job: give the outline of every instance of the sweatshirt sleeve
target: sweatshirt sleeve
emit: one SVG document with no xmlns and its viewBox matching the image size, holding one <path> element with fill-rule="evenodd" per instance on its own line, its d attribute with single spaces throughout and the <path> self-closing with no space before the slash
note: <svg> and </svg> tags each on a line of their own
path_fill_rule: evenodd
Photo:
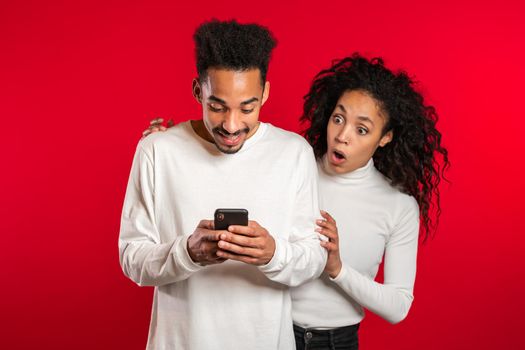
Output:
<svg viewBox="0 0 525 350">
<path fill-rule="evenodd" d="M 290 286 L 296 286 L 318 277 L 322 272 L 326 263 L 327 253 L 320 245 L 320 239 L 319 234 L 315 232 L 315 220 L 319 217 L 317 173 L 317 166 L 311 149 L 306 149 L 301 155 L 296 170 L 298 184 L 294 206 L 292 211 L 293 215 L 290 234 L 288 239 L 274 236 L 276 246 L 273 258 L 268 264 L 258 267 L 271 280 Z"/>
<path fill-rule="evenodd" d="M 134 158 L 126 192 L 121 219 L 121 225 L 118 245 L 120 264 L 125 275 L 140 286 L 159 286 L 183 280 L 202 267 L 191 260 L 187 251 L 187 236 L 180 236 L 171 242 L 161 243 L 160 236 L 155 218 L 154 204 L 155 198 L 154 194 L 155 178 L 154 165 L 152 159 L 146 152 L 139 143 Z"/>
<path fill-rule="evenodd" d="M 344 263 L 341 272 L 332 280 L 359 304 L 393 324 L 400 322 L 406 317 L 413 301 L 413 290 L 415 278 L 419 228 L 419 211 L 416 201 L 411 197 L 411 203 L 408 209 L 403 214 L 394 229 L 385 247 L 384 284 L 376 282 Z"/>
</svg>

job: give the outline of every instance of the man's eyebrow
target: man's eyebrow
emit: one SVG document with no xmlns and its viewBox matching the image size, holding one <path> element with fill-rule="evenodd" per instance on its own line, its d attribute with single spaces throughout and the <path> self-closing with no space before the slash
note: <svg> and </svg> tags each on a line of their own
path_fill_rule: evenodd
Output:
<svg viewBox="0 0 525 350">
<path fill-rule="evenodd" d="M 212 95 L 208 97 L 208 101 L 209 100 L 220 103 L 220 104 L 227 105 L 226 101 L 223 100 L 213 95 Z"/>
<path fill-rule="evenodd" d="M 213 95 L 212 95 L 208 97 L 208 101 L 209 100 L 225 105 L 227 105 L 226 101 L 223 100 Z M 242 106 L 250 104 L 260 100 L 256 97 L 253 97 L 249 99 L 240 103 Z"/>
<path fill-rule="evenodd" d="M 254 102 L 259 101 L 259 99 L 255 97 L 253 97 L 245 101 L 241 102 L 241 104 L 242 106 L 253 103 Z"/>
</svg>

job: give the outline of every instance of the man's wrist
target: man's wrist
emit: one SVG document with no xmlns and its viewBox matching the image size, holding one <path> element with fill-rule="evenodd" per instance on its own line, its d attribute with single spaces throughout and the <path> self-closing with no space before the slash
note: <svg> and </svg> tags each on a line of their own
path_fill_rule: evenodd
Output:
<svg viewBox="0 0 525 350">
<path fill-rule="evenodd" d="M 263 264 L 264 265 L 268 264 L 273 258 L 275 254 L 276 248 L 276 243 L 273 237 L 270 234 L 271 244 L 271 255 L 266 260 Z"/>
<path fill-rule="evenodd" d="M 272 272 L 278 269 L 282 268 L 281 264 L 285 248 L 283 246 L 282 239 L 277 239 L 272 237 L 274 244 L 273 254 L 269 261 L 265 264 L 262 264 L 258 266 L 261 271 L 265 273 Z"/>
<path fill-rule="evenodd" d="M 196 256 L 195 256 L 190 248 L 190 239 L 191 239 L 193 235 L 190 235 L 187 240 L 186 249 L 187 251 L 189 256 L 194 263 L 198 263 Z"/>
</svg>

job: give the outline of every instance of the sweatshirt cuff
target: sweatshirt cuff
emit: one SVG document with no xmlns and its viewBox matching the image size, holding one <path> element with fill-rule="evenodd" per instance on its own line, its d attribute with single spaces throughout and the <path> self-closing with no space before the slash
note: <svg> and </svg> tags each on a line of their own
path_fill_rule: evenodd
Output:
<svg viewBox="0 0 525 350">
<path fill-rule="evenodd" d="M 187 241 L 190 236 L 184 236 L 179 238 L 175 248 L 175 259 L 178 260 L 179 265 L 185 270 L 190 273 L 195 272 L 205 267 L 198 264 L 193 261 L 189 255 L 187 248 Z"/>
<path fill-rule="evenodd" d="M 340 271 L 338 275 L 334 278 L 329 277 L 331 281 L 332 281 L 338 284 L 344 280 L 345 280 L 348 273 L 348 272 L 344 264 L 343 264 Z"/>
<path fill-rule="evenodd" d="M 275 249 L 274 254 L 272 258 L 267 264 L 259 266 L 258 269 L 264 273 L 274 272 L 282 269 L 282 267 L 278 265 L 280 265 L 280 261 L 282 261 L 282 255 L 283 257 L 285 247 L 283 246 L 283 242 L 279 239 L 278 238 L 274 238 L 275 244 Z"/>
</svg>

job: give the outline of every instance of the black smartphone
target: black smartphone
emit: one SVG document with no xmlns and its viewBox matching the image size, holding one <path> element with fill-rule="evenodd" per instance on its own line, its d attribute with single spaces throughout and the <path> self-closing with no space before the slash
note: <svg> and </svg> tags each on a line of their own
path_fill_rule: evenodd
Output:
<svg viewBox="0 0 525 350">
<path fill-rule="evenodd" d="M 224 208 L 222 209 L 216 209 L 214 216 L 214 224 L 215 230 L 226 230 L 231 225 L 235 225 L 248 226 L 248 211 L 245 209 L 228 209 Z"/>
</svg>

